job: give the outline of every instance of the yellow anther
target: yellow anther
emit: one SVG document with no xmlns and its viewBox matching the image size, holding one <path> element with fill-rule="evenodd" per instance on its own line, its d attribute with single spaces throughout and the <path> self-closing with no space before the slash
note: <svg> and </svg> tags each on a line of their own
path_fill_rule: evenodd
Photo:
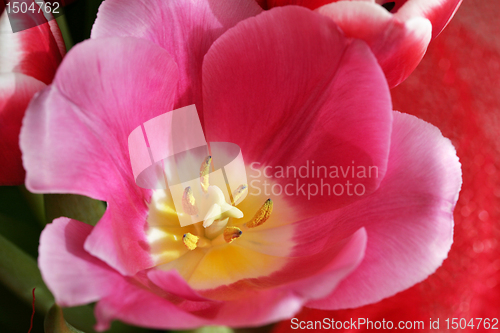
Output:
<svg viewBox="0 0 500 333">
<path fill-rule="evenodd" d="M 197 244 L 199 239 L 200 238 L 190 233 L 187 233 L 183 235 L 183 241 L 186 246 L 189 250 L 193 250 L 197 248 Z"/>
<path fill-rule="evenodd" d="M 243 195 L 247 192 L 248 188 L 247 184 L 242 184 L 236 189 L 232 195 L 233 200 L 232 201 L 232 205 L 235 205 Z"/>
<path fill-rule="evenodd" d="M 234 240 L 238 238 L 242 235 L 242 232 L 240 228 L 234 226 L 230 226 L 226 228 L 223 233 L 224 239 L 227 242 L 225 243 L 230 243 Z"/>
<path fill-rule="evenodd" d="M 198 210 L 196 206 L 196 202 L 191 187 L 186 187 L 183 194 L 182 201 L 182 206 L 185 213 L 189 215 L 196 215 L 198 214 Z"/>
<path fill-rule="evenodd" d="M 200 179 L 202 190 L 206 193 L 208 189 L 209 185 L 209 177 L 211 161 L 211 156 L 207 156 L 202 164 L 200 168 Z"/>
<path fill-rule="evenodd" d="M 271 214 L 273 209 L 273 203 L 271 199 L 267 199 L 263 205 L 252 219 L 252 220 L 246 223 L 246 227 L 251 228 L 257 227 L 257 226 L 261 225 L 267 221 Z"/>
</svg>

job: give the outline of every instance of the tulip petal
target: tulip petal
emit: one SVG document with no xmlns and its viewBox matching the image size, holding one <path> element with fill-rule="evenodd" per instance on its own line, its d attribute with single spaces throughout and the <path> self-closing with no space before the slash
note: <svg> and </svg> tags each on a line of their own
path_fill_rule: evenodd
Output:
<svg viewBox="0 0 500 333">
<path fill-rule="evenodd" d="M 104 201 L 128 189 L 137 187 L 133 178 L 128 151 L 128 135 L 143 122 L 172 109 L 177 79 L 175 64 L 167 52 L 150 42 L 132 38 L 110 38 L 86 41 L 73 48 L 62 64 L 53 84 L 36 98 L 27 110 L 21 135 L 21 148 L 24 152 L 23 160 L 27 171 L 27 186 L 31 191 L 49 193 L 76 193 Z M 86 68 L 75 73 L 74 68 Z"/>
<path fill-rule="evenodd" d="M 258 14 L 263 10 L 253 0 L 223 1 L 199 0 L 195 1 L 175 0 L 164 1 L 158 0 L 137 0 L 124 5 L 122 0 L 107 0 L 100 7 L 97 19 L 92 30 L 92 38 L 96 38 L 112 36 L 130 36 L 147 39 L 166 49 L 173 57 L 179 67 L 180 77 L 178 89 L 179 98 L 176 103 L 175 108 L 179 108 L 188 105 L 195 104 L 199 113 L 201 114 L 203 106 L 201 98 L 201 67 L 203 58 L 210 46 L 220 35 L 240 21 Z"/>
<path fill-rule="evenodd" d="M 2 73 L 0 76 L 0 161 L 0 185 L 16 185 L 24 183 L 25 173 L 23 168 L 19 146 L 19 134 L 21 129 L 21 125 L 25 110 L 34 94 L 45 87 L 45 84 L 31 77 L 17 73 Z"/>
<path fill-rule="evenodd" d="M 108 208 L 103 216 L 87 239 L 84 246 L 85 250 L 104 261 L 124 275 L 133 275 L 141 270 L 152 267 L 154 263 L 144 230 L 146 229 L 147 207 L 145 203 L 145 199 L 137 195 L 127 196 L 122 194 L 124 198 L 115 197 L 108 201 Z M 132 193 L 133 188 L 127 190 Z"/>
<path fill-rule="evenodd" d="M 338 238 L 333 230 L 330 235 L 323 235 L 322 231 L 313 228 L 313 232 L 304 235 L 303 240 L 300 234 L 296 234 L 295 241 L 300 243 L 295 246 L 289 256 L 277 259 L 272 257 L 268 259 L 263 254 L 258 262 L 270 261 L 275 269 L 266 275 L 262 274 L 255 278 L 243 278 L 234 283 L 208 290 L 200 290 L 199 293 L 208 298 L 233 301 L 243 298 L 257 290 L 268 290 L 272 288 L 281 288 L 293 290 L 299 296 L 306 300 L 326 296 L 334 289 L 336 285 L 356 268 L 362 260 L 366 245 L 366 231 L 362 228 L 350 235 L 344 236 L 342 232 Z M 256 256 L 260 246 L 256 244 L 249 245 L 252 241 L 235 242 L 233 252 L 237 250 L 250 256 Z M 232 267 L 237 271 L 238 264 L 228 259 L 219 261 L 216 270 L 230 272 Z M 262 233 L 283 232 L 288 233 L 290 224 L 273 229 L 261 231 Z M 257 270 L 260 266 L 241 256 L 242 261 L 248 265 L 252 265 Z M 198 267 L 206 272 L 210 269 L 201 262 Z M 234 276 L 237 272 L 232 272 Z"/>
<path fill-rule="evenodd" d="M 411 286 L 423 280 L 437 269 L 446 257 L 452 243 L 453 225 L 453 210 L 457 200 L 461 184 L 460 164 L 453 147 L 448 139 L 443 138 L 438 129 L 412 116 L 395 112 L 388 171 L 378 191 L 360 201 L 331 214 L 340 226 L 349 227 L 364 226 L 368 234 L 368 242 L 365 257 L 359 267 L 346 279 L 341 282 L 336 290 L 324 299 L 311 302 L 306 306 L 324 309 L 336 309 L 356 307 L 379 301 Z"/>
<path fill-rule="evenodd" d="M 101 331 L 108 329 L 111 320 L 118 319 L 134 325 L 162 329 L 190 329 L 208 325 L 225 325 L 235 327 L 256 326 L 288 318 L 299 311 L 303 303 L 303 299 L 291 291 L 277 289 L 256 293 L 252 293 L 251 298 L 242 298 L 234 301 L 224 302 L 197 302 L 185 301 L 173 305 L 172 301 L 144 289 L 132 283 L 121 283 L 114 286 L 114 293 L 104 298 L 98 302 L 95 311 L 97 321 L 96 330 Z"/>
<path fill-rule="evenodd" d="M 101 299 L 97 304 L 95 308 L 95 314 L 97 322 L 96 327 L 96 331 L 103 331 L 108 329 L 112 320 L 118 319 L 130 324 L 152 328 L 187 329 L 203 326 L 211 323 L 211 321 L 182 310 L 179 304 L 175 304 L 168 299 L 160 296 L 145 289 L 136 284 L 127 282 L 116 284 L 113 288 L 113 293 Z M 212 315 L 212 310 L 205 305 L 205 302 L 190 302 L 193 303 L 198 303 L 202 311 Z"/>
<path fill-rule="evenodd" d="M 294 292 L 290 290 L 276 288 L 258 292 L 252 292 L 250 298 L 242 298 L 231 301 L 224 302 L 218 313 L 216 318 L 211 323 L 218 325 L 224 325 L 234 327 L 239 327 L 260 326 L 281 320 L 288 319 L 300 310 L 304 302 L 303 298 L 298 295 Z"/>
<path fill-rule="evenodd" d="M 233 142 L 240 146 L 247 165 L 257 162 L 263 166 L 298 167 L 308 165 L 336 166 L 350 167 L 354 164 L 378 168 L 378 177 L 360 179 L 368 193 L 374 191 L 385 173 L 392 122 L 391 103 L 386 80 L 370 50 L 363 41 L 346 39 L 332 21 L 304 8 L 291 6 L 272 9 L 240 23 L 217 40 L 205 57 L 203 68 L 203 95 L 205 106 L 204 118 L 207 141 Z M 301 219 L 334 209 L 359 199 L 355 196 L 316 196 L 309 198 L 304 192 L 287 198 L 291 206 L 301 208 L 295 219 Z M 296 181 L 292 175 L 280 179 L 270 177 L 283 187 Z M 319 186 L 320 178 L 309 178 L 301 181 Z M 346 180 L 329 178 L 324 180 L 332 185 Z"/>
<path fill-rule="evenodd" d="M 347 243 L 342 249 L 337 256 L 330 261 L 320 272 L 312 276 L 296 282 L 292 283 L 287 287 L 292 289 L 305 298 L 310 299 L 322 298 L 328 295 L 337 285 L 357 268 L 364 257 L 367 241 L 366 229 L 362 228 L 357 231 L 349 238 Z M 310 265 L 304 264 L 303 266 L 307 269 Z"/>
<path fill-rule="evenodd" d="M 194 291 L 180 275 L 177 271 L 173 270 L 169 271 L 165 271 L 154 269 L 149 271 L 147 275 L 150 280 L 165 291 L 176 296 L 182 297 L 184 299 L 192 301 L 207 301 L 207 299 L 201 296 Z"/>
<path fill-rule="evenodd" d="M 401 8 L 397 11 L 395 15 L 397 18 L 405 20 L 414 17 L 426 17 L 432 24 L 432 39 L 436 38 L 446 26 L 457 11 L 462 1 L 463 0 L 411 0 L 405 2 Z"/>
<path fill-rule="evenodd" d="M 62 217 L 47 225 L 41 235 L 38 262 L 44 280 L 54 295 L 58 304 L 64 306 L 76 306 L 96 301 L 112 292 L 115 284 L 123 278 L 100 260 L 87 253 L 83 248 L 83 244 L 93 227 L 82 222 Z"/>
<path fill-rule="evenodd" d="M 75 47 L 64 60 L 52 86 L 43 91 L 28 108 L 21 133 L 21 147 L 27 175 L 26 184 L 30 191 L 48 193 L 71 193 L 85 195 L 96 199 L 108 201 L 109 208 L 88 239 L 85 246 L 88 251 L 125 275 L 131 275 L 152 265 L 144 229 L 147 204 L 152 191 L 140 189 L 135 183 L 128 152 L 128 136 L 133 129 L 150 119 L 172 109 L 177 79 L 177 67 L 166 51 L 148 41 L 132 38 L 108 38 L 87 41 Z M 85 68 L 75 74 L 74 68 Z M 143 225 L 135 222 L 144 221 Z"/>
<path fill-rule="evenodd" d="M 387 77 L 390 87 L 396 86 L 409 76 L 423 57 L 431 38 L 431 32 L 433 28 L 428 20 L 422 17 L 415 16 L 406 20 L 401 19 L 387 11 L 379 5 L 374 3 L 357 1 L 339 1 L 316 9 L 321 14 L 330 18 L 341 27 L 347 36 L 361 39 L 367 42 Z"/>
</svg>

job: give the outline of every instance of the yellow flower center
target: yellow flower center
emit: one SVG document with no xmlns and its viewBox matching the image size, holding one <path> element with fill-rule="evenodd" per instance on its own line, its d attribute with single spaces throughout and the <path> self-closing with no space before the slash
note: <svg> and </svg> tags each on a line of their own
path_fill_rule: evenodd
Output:
<svg viewBox="0 0 500 333">
<path fill-rule="evenodd" d="M 212 289 L 244 279 L 269 275 L 282 267 L 286 262 L 285 258 L 293 246 L 291 228 L 278 234 L 272 232 L 272 228 L 286 223 L 292 211 L 275 215 L 273 211 L 273 200 L 259 196 L 248 195 L 236 208 L 234 204 L 248 188 L 248 184 L 242 184 L 231 195 L 228 201 L 219 187 L 210 184 L 207 165 L 211 162 L 209 156 L 200 167 L 200 188 L 185 188 L 182 198 L 182 214 L 194 216 L 201 222 L 181 227 L 174 204 L 169 192 L 165 190 L 154 190 L 149 209 L 147 237 L 149 242 L 152 256 L 157 269 L 167 270 L 176 269 L 193 288 L 200 290 Z M 272 216 L 278 217 L 273 222 L 266 223 Z M 277 197 L 279 204 L 284 204 L 284 200 Z M 279 248 L 269 253 L 268 248 Z"/>
</svg>

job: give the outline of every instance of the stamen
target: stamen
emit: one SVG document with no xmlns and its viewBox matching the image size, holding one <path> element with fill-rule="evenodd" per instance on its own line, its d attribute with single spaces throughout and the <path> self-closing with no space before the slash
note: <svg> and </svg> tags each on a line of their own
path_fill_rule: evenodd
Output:
<svg viewBox="0 0 500 333">
<path fill-rule="evenodd" d="M 224 231 L 223 236 L 224 234 L 224 240 L 227 242 L 225 243 L 230 243 L 241 236 L 242 234 L 242 232 L 240 228 L 233 226 L 228 226 Z"/>
<path fill-rule="evenodd" d="M 209 177 L 211 160 L 211 156 L 207 156 L 202 164 L 200 168 L 200 180 L 202 189 L 205 193 L 208 191 L 209 183 Z"/>
<path fill-rule="evenodd" d="M 233 198 L 232 205 L 235 205 L 243 195 L 247 192 L 248 186 L 247 184 L 242 184 L 236 189 L 232 195 Z"/>
<path fill-rule="evenodd" d="M 187 233 L 183 235 L 183 241 L 186 246 L 189 250 L 193 250 L 197 248 L 197 244 L 199 239 L 200 238 L 190 233 Z"/>
<path fill-rule="evenodd" d="M 184 212 L 189 215 L 197 215 L 198 213 L 198 209 L 196 206 L 196 202 L 191 187 L 186 187 L 183 194 L 182 200 L 182 204 Z"/>
<path fill-rule="evenodd" d="M 245 224 L 245 226 L 249 228 L 253 228 L 261 225 L 267 221 L 270 216 L 272 212 L 273 207 L 273 203 L 271 199 L 267 199 L 266 201 L 253 218 L 253 219 Z"/>
</svg>

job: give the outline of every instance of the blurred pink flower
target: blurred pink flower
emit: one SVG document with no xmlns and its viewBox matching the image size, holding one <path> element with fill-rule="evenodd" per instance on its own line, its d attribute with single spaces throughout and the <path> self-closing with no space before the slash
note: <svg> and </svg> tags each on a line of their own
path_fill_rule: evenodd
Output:
<svg viewBox="0 0 500 333">
<path fill-rule="evenodd" d="M 55 20 L 50 21 L 20 32 L 13 33 L 3 1 L 1 5 L 0 28 L 0 159 L 0 185 L 18 185 L 24 182 L 25 172 L 22 165 L 21 154 L 19 147 L 19 134 L 25 110 L 33 95 L 52 81 L 55 72 L 65 53 L 65 48 L 59 28 Z M 40 22 L 47 22 L 43 15 L 37 13 L 32 15 L 25 15 L 26 19 L 40 20 Z"/>
<path fill-rule="evenodd" d="M 74 47 L 63 62 L 52 85 L 35 98 L 28 110 L 20 138 L 27 173 L 27 187 L 32 191 L 46 193 L 76 193 L 107 201 L 107 211 L 95 227 L 67 218 L 58 218 L 41 233 L 39 264 L 43 277 L 60 305 L 72 306 L 96 301 L 97 330 L 105 330 L 113 319 L 155 328 L 190 328 L 205 325 L 254 326 L 288 318 L 304 306 L 332 309 L 359 306 L 386 298 L 428 277 L 444 260 L 452 242 L 453 212 L 461 182 L 460 166 L 452 144 L 434 127 L 414 117 L 392 111 L 389 88 L 373 54 L 363 41 L 347 38 L 330 19 L 300 7 L 279 8 L 245 19 L 253 2 L 199 2 L 191 7 L 175 2 L 134 2 L 127 4 L 107 0 L 101 9 L 91 40 Z M 275 207 L 264 224 L 249 228 L 249 222 L 269 196 L 250 186 L 248 197 L 237 206 L 245 217 L 224 219 L 220 230 L 193 225 L 181 229 L 167 192 L 136 187 L 130 163 L 127 140 L 131 130 L 168 110 L 196 103 L 208 142 L 233 142 L 240 146 L 247 165 L 257 161 L 262 173 L 266 167 L 300 167 L 312 162 L 324 166 L 374 166 L 379 177 L 357 179 L 367 191 L 363 196 L 270 195 Z M 244 232 L 232 242 L 224 241 L 225 226 L 240 228 Z M 296 181 L 292 176 L 271 175 L 267 181 L 283 186 Z M 189 233 L 200 238 L 188 244 L 183 236 Z M 332 186 L 340 181 L 335 178 L 321 179 Z M 320 179 L 309 179 L 308 184 L 320 185 Z"/>
<path fill-rule="evenodd" d="M 358 38 L 366 41 L 377 58 L 384 72 L 391 87 L 396 86 L 407 78 L 420 62 L 430 41 L 438 36 L 451 19 L 458 8 L 462 0 L 356 0 L 352 1 L 336 0 L 256 0 L 264 9 L 287 5 L 300 5 L 316 11 L 334 20 L 341 28 L 348 37 Z"/>
</svg>

